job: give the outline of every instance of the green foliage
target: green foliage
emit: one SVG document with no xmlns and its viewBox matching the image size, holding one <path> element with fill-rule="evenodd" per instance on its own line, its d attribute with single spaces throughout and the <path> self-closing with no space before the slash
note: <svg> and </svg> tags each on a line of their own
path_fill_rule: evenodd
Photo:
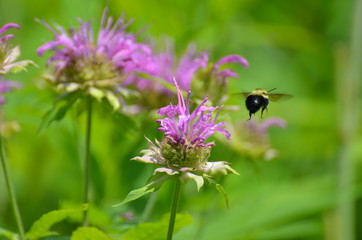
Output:
<svg viewBox="0 0 362 240">
<path fill-rule="evenodd" d="M 160 240 L 165 239 L 167 232 L 169 219 L 170 215 L 166 213 L 159 222 L 140 223 L 133 228 L 126 232 L 121 238 L 121 240 Z M 187 213 L 180 213 L 176 215 L 176 217 L 174 233 L 176 233 L 182 228 L 191 224 L 193 220 L 191 215 Z"/>
<path fill-rule="evenodd" d="M 114 207 L 118 207 L 135 200 L 149 193 L 151 193 L 158 190 L 166 180 L 167 180 L 173 177 L 169 175 L 164 173 L 157 173 L 150 178 L 147 185 L 141 188 L 133 190 L 129 192 L 125 199 L 121 202 L 117 204 L 114 205 Z"/>
<path fill-rule="evenodd" d="M 71 240 L 111 240 L 114 239 L 108 236 L 104 233 L 98 229 L 94 227 L 80 227 L 72 233 Z"/>
<path fill-rule="evenodd" d="M 74 91 L 72 92 L 67 92 L 59 96 L 56 100 L 51 110 L 50 110 L 44 115 L 41 123 L 39 127 L 38 132 L 40 133 L 46 129 L 53 121 L 58 121 L 62 119 L 71 107 L 81 95 L 83 93 L 80 91 Z"/>
<path fill-rule="evenodd" d="M 33 224 L 29 231 L 26 234 L 26 238 L 34 240 L 49 236 L 56 235 L 57 235 L 57 233 L 52 231 L 50 231 L 50 229 L 54 224 L 58 223 L 71 216 L 78 213 L 83 211 L 89 207 L 87 206 L 83 206 L 82 208 L 74 209 L 67 209 L 55 210 L 45 214 L 42 216 L 35 222 Z"/>
<path fill-rule="evenodd" d="M 0 237 L 2 236 L 6 238 L 6 239 L 13 240 L 17 240 L 18 238 L 18 234 L 14 233 L 2 228 L 0 228 Z"/>
<path fill-rule="evenodd" d="M 76 93 L 64 96 L 53 104 L 52 110 L 48 111 L 53 102 L 40 79 L 44 72 L 46 57 L 39 58 L 35 52 L 36 48 L 53 37 L 45 27 L 34 21 L 34 17 L 59 24 L 67 28 L 78 24 L 76 19 L 80 17 L 97 25 L 104 7 L 109 6 L 110 14 L 115 17 L 124 12 L 127 18 L 135 19 L 129 28 L 134 32 L 150 25 L 137 36 L 141 41 L 166 35 L 173 38 L 175 51 L 182 54 L 190 42 L 194 42 L 198 50 L 208 50 L 212 62 L 225 55 L 234 53 L 243 55 L 251 63 L 247 70 L 236 69 L 240 76 L 230 80 L 229 93 L 249 91 L 258 87 L 269 89 L 276 87 L 282 93 L 293 94 L 294 98 L 286 102 L 270 104 L 266 117 L 278 116 L 285 119 L 289 125 L 285 130 L 271 129 L 270 134 L 271 143 L 280 155 L 273 161 L 266 162 L 260 159 L 246 159 L 244 154 L 232 149 L 229 143 L 216 140 L 211 155 L 211 160 L 232 162 L 232 167 L 240 172 L 241 176 L 230 176 L 221 183 L 228 196 L 230 209 L 225 209 L 224 201 L 214 195 L 214 189 L 203 188 L 199 192 L 185 184 L 180 203 L 180 209 L 189 210 L 195 218 L 194 224 L 179 231 L 174 239 L 264 239 L 307 240 L 324 239 L 326 231 L 334 237 L 338 227 L 335 202 L 339 193 L 338 187 L 339 156 L 343 134 L 338 129 L 345 108 L 336 96 L 337 87 L 335 80 L 350 63 L 348 62 L 352 5 L 355 1 L 297 1 L 246 1 L 228 0 L 194 1 L 190 0 L 122 1 L 91 0 L 87 1 L 55 0 L 51 2 L 44 0 L 32 1 L 18 0 L 14 1 L 0 1 L 0 23 L 14 22 L 21 25 L 21 30 L 9 30 L 9 34 L 14 34 L 13 43 L 21 46 L 22 55 L 19 59 L 32 59 L 39 67 L 7 77 L 22 83 L 24 87 L 7 95 L 7 103 L 2 110 L 7 119 L 17 120 L 22 128 L 21 132 L 7 139 L 6 146 L 15 186 L 25 226 L 31 226 L 35 216 L 41 215 L 46 209 L 57 209 L 61 199 L 80 203 L 81 165 L 79 160 L 82 148 L 84 123 L 82 118 L 72 118 L 70 109 L 75 105 Z M 98 227 L 114 224 L 130 226 L 143 212 L 146 202 L 141 196 L 157 189 L 152 186 L 145 187 L 135 194 L 128 195 L 122 204 L 129 203 L 118 208 L 112 208 L 112 203 L 120 201 L 130 190 L 143 185 L 154 169 L 130 160 L 146 147 L 144 135 L 152 139 L 159 136 L 154 112 L 141 117 L 127 117 L 117 113 L 111 116 L 106 111 L 94 111 L 94 130 L 91 156 L 92 160 L 91 183 L 92 200 L 103 217 L 97 214 L 98 221 L 91 223 Z M 2 176 L 0 176 L 0 223 L 2 238 L 12 239 L 17 235 L 3 229 L 16 229 L 7 199 Z M 230 111 L 225 105 L 219 119 L 225 120 L 226 115 L 235 123 L 245 121 L 248 117 L 243 98 L 230 96 L 227 104 L 238 106 L 241 111 Z M 168 210 L 171 190 L 166 183 L 161 189 L 151 215 L 155 218 Z M 60 234 L 68 237 L 47 237 L 47 239 L 68 239 L 74 229 L 73 222 L 79 222 L 80 210 L 69 215 L 72 224 L 65 221 L 57 223 Z M 361 159 L 361 124 L 355 133 L 359 135 L 351 146 L 355 146 L 354 157 Z M 361 225 L 362 196 L 357 196 L 355 213 L 357 227 Z M 128 211 L 133 212 L 135 220 L 120 220 L 119 216 Z M 359 159 L 353 166 L 356 173 L 361 172 L 362 163 Z M 357 174 L 354 180 L 356 187 L 361 189 L 361 176 Z M 52 230 L 43 228 L 37 235 L 52 234 Z M 339 98 L 348 99 L 350 94 L 345 90 Z M 48 129 L 50 124 L 61 119 L 62 123 Z M 361 229 L 356 229 L 356 240 L 362 237 Z M 35 132 L 41 121 L 39 129 L 43 134 L 36 136 Z M 243 134 L 236 124 L 235 134 Z M 359 106 L 356 101 L 350 106 Z M 175 103 L 174 98 L 166 101 Z"/>
<path fill-rule="evenodd" d="M 169 90 L 169 91 L 176 92 L 174 85 L 169 83 L 170 82 L 166 82 L 163 78 L 156 77 L 145 73 L 137 73 L 138 76 L 146 79 L 151 79 L 151 80 L 159 83 L 163 85 L 162 86 Z"/>
<path fill-rule="evenodd" d="M 107 226 L 111 224 L 111 219 L 109 215 L 101 209 L 93 204 L 88 206 L 89 218 L 89 222 L 91 226 L 99 227 L 103 227 Z M 72 222 L 78 223 L 82 222 L 83 212 L 79 211 L 75 213 L 68 216 L 69 220 Z M 63 201 L 60 205 L 61 209 L 76 209 L 79 205 L 79 204 Z"/>
<path fill-rule="evenodd" d="M 207 179 L 212 186 L 215 187 L 216 190 L 224 197 L 227 208 L 229 208 L 229 202 L 228 197 L 226 192 L 222 186 L 222 185 L 216 182 L 211 178 L 207 178 Z"/>
</svg>

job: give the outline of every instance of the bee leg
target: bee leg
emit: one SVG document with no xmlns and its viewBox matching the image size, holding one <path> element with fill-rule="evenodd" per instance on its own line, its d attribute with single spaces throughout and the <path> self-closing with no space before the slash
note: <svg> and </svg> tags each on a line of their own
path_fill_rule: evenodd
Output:
<svg viewBox="0 0 362 240">
<path fill-rule="evenodd" d="M 261 113 L 261 117 L 263 120 L 263 114 L 264 110 L 268 111 L 267 108 L 268 107 L 263 107 Z"/>
<path fill-rule="evenodd" d="M 249 111 L 249 119 L 246 119 L 249 121 L 251 119 L 252 115 L 251 111 Z"/>
</svg>

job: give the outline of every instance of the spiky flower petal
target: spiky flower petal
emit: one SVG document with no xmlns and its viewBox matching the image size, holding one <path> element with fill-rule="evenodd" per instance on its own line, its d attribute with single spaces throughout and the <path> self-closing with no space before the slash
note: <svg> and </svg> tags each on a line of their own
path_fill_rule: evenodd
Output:
<svg viewBox="0 0 362 240">
<path fill-rule="evenodd" d="M 94 38 L 92 28 L 89 23 L 79 20 L 80 26 L 77 30 L 73 28 L 67 32 L 63 27 L 59 26 L 53 28 L 44 22 L 42 22 L 54 35 L 55 39 L 44 44 L 37 51 L 39 55 L 43 55 L 46 50 L 53 51 L 53 55 L 48 59 L 47 64 L 54 64 L 56 70 L 49 80 L 63 90 L 70 91 L 81 90 L 99 100 L 105 97 L 116 109 L 120 104 L 120 102 L 116 103 L 118 96 L 121 92 L 119 88 L 121 84 L 128 75 L 140 68 L 145 58 L 151 54 L 151 50 L 144 44 L 137 43 L 135 35 L 130 34 L 124 31 L 130 23 L 125 22 L 123 15 L 115 23 L 112 17 L 108 17 L 107 8 L 103 15 L 101 26 L 96 38 Z"/>
<path fill-rule="evenodd" d="M 178 175 L 182 181 L 193 179 L 196 183 L 199 190 L 204 183 L 204 178 L 211 178 L 216 175 L 239 174 L 230 167 L 228 163 L 224 161 L 214 162 L 207 162 L 210 156 L 211 148 L 215 143 L 206 140 L 216 132 L 224 134 L 227 139 L 230 139 L 230 133 L 223 127 L 227 124 L 224 122 L 217 122 L 218 115 L 221 108 L 217 107 L 206 107 L 207 96 L 195 110 L 190 111 L 189 97 L 185 99 L 182 94 L 179 86 L 176 84 L 178 96 L 178 105 L 171 104 L 159 110 L 159 115 L 165 117 L 157 120 L 160 124 L 159 130 L 164 132 L 164 138 L 161 142 L 155 141 L 155 143 L 148 139 L 148 149 L 142 151 L 141 155 L 132 159 L 140 162 L 154 164 L 161 166 L 155 170 L 154 174 L 164 173 L 171 176 Z M 212 112 L 218 110 L 214 117 Z"/>
<path fill-rule="evenodd" d="M 210 62 L 208 53 L 197 51 L 195 45 L 190 45 L 181 57 L 177 57 L 172 47 L 168 47 L 167 50 L 160 53 L 155 53 L 149 58 L 145 59 L 144 63 L 139 70 L 139 74 L 131 75 L 126 79 L 125 84 L 132 86 L 144 93 L 140 103 L 138 104 L 146 108 L 158 108 L 168 103 L 163 100 L 174 96 L 173 78 L 177 79 L 180 89 L 186 91 L 192 91 L 195 98 L 202 100 L 205 95 L 209 95 L 209 100 L 214 104 L 219 105 L 223 103 L 226 98 L 228 87 L 228 79 L 238 77 L 238 74 L 230 68 L 223 66 L 229 63 L 236 63 L 240 64 L 244 67 L 248 67 L 248 63 L 246 59 L 238 55 L 229 55 L 220 59 L 214 63 Z"/>
</svg>

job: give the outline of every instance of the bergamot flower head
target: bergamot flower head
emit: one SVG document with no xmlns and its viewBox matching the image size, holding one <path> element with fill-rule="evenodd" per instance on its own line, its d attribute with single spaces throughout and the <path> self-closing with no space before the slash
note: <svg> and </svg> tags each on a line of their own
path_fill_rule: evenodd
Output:
<svg viewBox="0 0 362 240">
<path fill-rule="evenodd" d="M 236 63 L 241 64 L 245 69 L 249 65 L 246 59 L 238 55 L 229 55 L 220 59 L 214 63 L 209 61 L 209 54 L 206 52 L 199 52 L 194 44 L 190 44 L 183 55 L 179 57 L 175 54 L 173 46 L 167 40 L 167 44 L 166 50 L 159 53 L 155 49 L 152 55 L 139 70 L 143 74 L 132 75 L 127 78 L 126 83 L 147 94 L 143 94 L 143 101 L 140 105 L 153 109 L 165 105 L 165 100 L 169 97 L 173 97 L 175 92 L 172 85 L 174 76 L 177 80 L 181 90 L 193 92 L 193 98 L 202 101 L 204 96 L 208 95 L 211 102 L 218 105 L 225 101 L 228 89 L 228 78 L 237 78 L 238 74 L 230 68 L 223 66 L 229 63 Z M 152 48 L 156 48 L 154 43 Z"/>
<path fill-rule="evenodd" d="M 14 46 L 8 41 L 13 38 L 14 38 L 14 34 L 9 34 L 2 36 L 1 35 L 9 29 L 13 28 L 20 29 L 20 25 L 13 23 L 10 23 L 6 24 L 0 28 L 0 75 L 4 75 L 4 74 L 17 72 L 21 71 L 26 70 L 26 67 L 30 65 L 35 65 L 34 62 L 30 61 L 31 60 L 26 60 L 15 62 L 15 61 L 20 55 L 20 50 L 19 46 Z"/>
<path fill-rule="evenodd" d="M 15 81 L 5 79 L 4 75 L 8 73 L 14 73 L 25 70 L 27 66 L 32 65 L 36 65 L 31 60 L 16 61 L 20 54 L 20 46 L 13 46 L 9 41 L 14 38 L 14 35 L 8 34 L 1 36 L 5 32 L 13 28 L 18 29 L 21 27 L 17 24 L 13 23 L 8 23 L 0 28 L 0 108 L 4 105 L 6 101 L 4 94 L 10 91 L 15 88 L 19 88 L 23 85 Z M 0 110 L 0 134 L 3 136 L 8 136 L 15 132 L 19 131 L 19 125 L 14 121 L 7 121 Z"/>
<path fill-rule="evenodd" d="M 226 123 L 217 121 L 221 107 L 209 107 L 206 105 L 208 98 L 205 97 L 201 104 L 192 111 L 190 109 L 190 92 L 185 100 L 180 88 L 175 79 L 175 83 L 178 99 L 177 105 L 171 104 L 158 110 L 158 114 L 163 118 L 157 120 L 160 124 L 159 130 L 164 132 L 164 138 L 160 141 L 153 142 L 148 139 L 148 149 L 141 151 L 141 155 L 132 159 L 143 163 L 154 164 L 159 166 L 149 180 L 147 185 L 141 188 L 131 191 L 123 201 L 115 206 L 118 206 L 137 199 L 146 194 L 157 190 L 166 181 L 172 178 L 177 178 L 183 182 L 190 180 L 195 180 L 198 191 L 203 185 L 206 180 L 226 197 L 226 194 L 221 185 L 215 182 L 213 177 L 220 175 L 226 175 L 230 173 L 239 174 L 225 161 L 220 161 L 214 162 L 208 161 L 210 156 L 211 148 L 216 143 L 207 141 L 207 139 L 217 132 L 221 133 L 228 139 L 230 139 L 230 134 L 225 128 Z"/>
<path fill-rule="evenodd" d="M 257 120 L 253 119 L 235 124 L 235 129 L 232 129 L 233 134 L 234 138 L 230 141 L 230 145 L 237 151 L 243 155 L 248 157 L 252 159 L 257 159 L 272 160 L 278 156 L 278 151 L 272 146 L 268 132 L 269 128 L 274 126 L 281 128 L 286 128 L 287 124 L 285 120 L 278 118 L 274 117 L 270 117 L 263 120 L 259 123 Z"/>
<path fill-rule="evenodd" d="M 221 107 L 206 107 L 207 97 L 205 97 L 201 104 L 192 111 L 190 109 L 190 103 L 189 99 L 190 95 L 185 99 L 177 83 L 175 83 L 177 91 L 178 101 L 177 105 L 169 105 L 160 109 L 158 113 L 162 118 L 157 120 L 160 124 L 159 130 L 164 132 L 164 139 L 154 143 L 148 139 L 148 149 L 142 151 L 140 156 L 132 159 L 141 162 L 155 164 L 161 166 L 155 170 L 154 174 L 163 173 L 170 176 L 175 175 L 184 181 L 191 179 L 195 180 L 199 190 L 204 184 L 204 178 L 209 179 L 217 175 L 225 175 L 229 173 L 238 174 L 229 165 L 226 161 L 209 162 L 211 147 L 216 144 L 213 142 L 208 142 L 207 139 L 217 132 L 221 133 L 228 139 L 230 139 L 230 134 L 225 128 L 226 122 L 218 122 L 217 120 Z"/>
<path fill-rule="evenodd" d="M 71 28 L 68 32 L 62 27 L 58 25 L 54 28 L 44 22 L 42 22 L 54 35 L 55 39 L 46 43 L 37 49 L 37 53 L 42 56 L 46 50 L 53 51 L 53 55 L 47 62 L 47 64 L 54 64 L 54 72 L 48 79 L 60 89 L 70 92 L 78 90 L 99 100 L 104 97 L 116 108 L 120 106 L 120 101 L 114 101 L 120 96 L 116 96 L 122 91 L 120 88 L 122 81 L 130 74 L 138 69 L 144 60 L 152 52 L 147 46 L 136 41 L 136 36 L 125 31 L 130 22 L 125 22 L 123 15 L 115 22 L 112 17 L 108 17 L 107 8 L 103 14 L 101 26 L 96 38 L 93 35 L 93 31 L 90 23 L 79 20 L 80 26 L 78 29 Z"/>
</svg>

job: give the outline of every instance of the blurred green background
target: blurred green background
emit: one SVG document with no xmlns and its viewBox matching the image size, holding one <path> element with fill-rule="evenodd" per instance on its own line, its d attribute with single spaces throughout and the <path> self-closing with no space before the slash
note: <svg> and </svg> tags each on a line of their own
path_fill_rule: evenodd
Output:
<svg viewBox="0 0 362 240">
<path fill-rule="evenodd" d="M 251 0 L 188 0 L 168 1 L 164 0 L 146 1 L 137 0 L 111 1 L 81 0 L 0 0 L 0 25 L 14 21 L 22 26 L 22 30 L 10 30 L 17 36 L 13 42 L 21 46 L 21 59 L 33 59 L 40 68 L 29 68 L 28 72 L 6 77 L 23 83 L 24 87 L 8 95 L 8 102 L 4 109 L 6 118 L 19 121 L 22 131 L 7 140 L 6 145 L 11 171 L 26 229 L 43 214 L 67 204 L 81 202 L 81 165 L 84 128 L 84 116 L 76 117 L 74 112 L 70 112 L 63 121 L 52 124 L 43 134 L 36 134 L 42 116 L 52 105 L 54 95 L 45 85 L 41 77 L 44 72 L 46 57 L 37 57 L 36 49 L 54 36 L 34 18 L 43 19 L 49 23 L 57 23 L 65 27 L 77 26 L 77 17 L 90 21 L 98 27 L 104 6 L 109 6 L 111 15 L 117 17 L 123 12 L 135 22 L 129 27 L 134 33 L 148 24 L 147 29 L 140 35 L 140 39 L 168 36 L 174 39 L 177 53 L 182 53 L 190 42 L 196 43 L 198 49 L 210 52 L 210 58 L 214 61 L 228 54 L 240 54 L 250 61 L 250 69 L 234 66 L 241 77 L 230 80 L 230 92 L 250 91 L 258 87 L 268 89 L 277 88 L 279 92 L 295 95 L 291 100 L 270 105 L 267 117 L 276 116 L 286 120 L 289 126 L 283 130 L 272 127 L 270 134 L 272 144 L 279 152 L 279 157 L 272 161 L 247 159 L 224 143 L 217 142 L 210 159 L 230 161 L 241 176 L 228 176 L 222 183 L 228 193 L 231 207 L 227 209 L 221 196 L 212 189 L 205 188 L 198 194 L 192 184 L 187 184 L 182 195 L 180 210 L 190 212 L 194 218 L 194 223 L 178 232 L 174 239 L 362 239 L 362 204 L 361 177 L 362 137 L 359 116 L 361 98 L 349 90 L 360 90 L 360 63 L 358 59 L 361 42 L 354 45 L 351 37 L 355 5 L 355 1 L 329 0 L 273 1 Z M 144 135 L 152 139 L 160 134 L 156 132 L 157 125 L 153 120 L 143 119 L 114 118 L 99 107 L 95 116 L 92 150 L 92 201 L 111 217 L 129 210 L 137 216 L 141 215 L 148 196 L 120 209 L 113 209 L 111 205 L 122 200 L 129 190 L 143 186 L 154 168 L 128 160 L 146 146 Z M 0 227 L 16 231 L 3 178 L 0 177 Z M 155 220 L 168 211 L 172 186 L 167 184 L 161 188 L 151 220 Z M 242 111 L 230 114 L 232 118 L 244 121 L 248 116 L 242 99 L 236 99 L 242 105 Z M 75 226 L 69 223 L 57 227 L 66 231 Z"/>
</svg>

